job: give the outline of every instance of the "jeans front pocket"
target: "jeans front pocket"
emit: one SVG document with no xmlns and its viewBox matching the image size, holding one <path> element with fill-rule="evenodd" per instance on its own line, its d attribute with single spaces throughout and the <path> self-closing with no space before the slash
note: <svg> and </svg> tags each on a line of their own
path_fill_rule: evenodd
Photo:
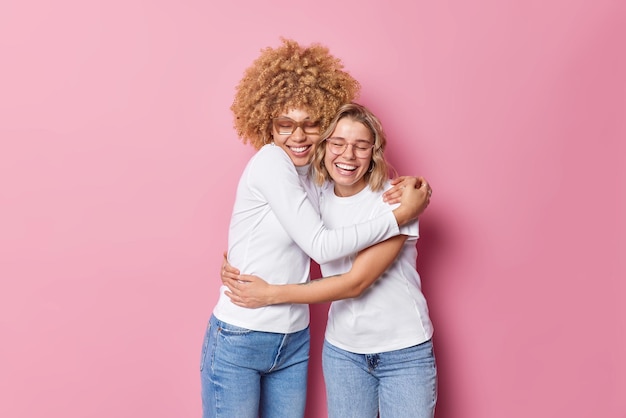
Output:
<svg viewBox="0 0 626 418">
<path fill-rule="evenodd" d="M 209 341 L 211 328 L 211 323 L 210 320 L 207 324 L 202 346 L 200 362 L 200 371 L 203 371 L 205 363 L 208 350 Z"/>
</svg>

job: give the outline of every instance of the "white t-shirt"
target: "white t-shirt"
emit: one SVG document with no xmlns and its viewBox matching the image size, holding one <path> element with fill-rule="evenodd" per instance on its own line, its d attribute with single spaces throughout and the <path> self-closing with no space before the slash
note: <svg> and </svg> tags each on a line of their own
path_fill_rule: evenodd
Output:
<svg viewBox="0 0 626 418">
<path fill-rule="evenodd" d="M 369 222 L 332 230 L 325 227 L 320 217 L 318 209 L 309 198 L 301 181 L 310 181 L 302 168 L 300 176 L 289 156 L 279 147 L 272 144 L 263 147 L 251 158 L 242 175 L 238 187 L 229 232 L 228 256 L 229 262 L 244 274 L 255 274 L 273 284 L 302 283 L 309 279 L 310 257 L 320 263 L 342 257 L 398 234 L 399 230 L 394 215 L 389 211 Z M 252 309 L 235 306 L 224 293 L 226 287 L 222 286 L 219 300 L 213 312 L 218 319 L 236 326 L 259 331 L 285 333 L 295 332 L 306 328 L 309 322 L 309 305 L 284 304 Z M 309 184 L 306 189 L 313 193 L 313 186 Z"/>
<path fill-rule="evenodd" d="M 425 342 L 432 337 L 433 327 L 429 317 L 426 299 L 422 293 L 420 277 L 416 269 L 416 261 L 417 255 L 416 242 L 419 236 L 418 221 L 414 221 L 400 228 L 400 233 L 409 236 L 397 258 L 376 282 L 358 298 L 347 299 L 333 302 L 329 311 L 325 337 L 331 344 L 348 351 L 361 354 L 381 353 L 409 347 Z M 383 192 L 373 192 L 368 186 L 356 195 L 348 197 L 339 197 L 334 194 L 333 185 L 329 183 L 322 187 L 320 199 L 320 207 L 324 223 L 331 229 L 374 218 L 383 213 L 392 211 L 393 207 L 384 202 L 381 197 Z M 321 265 L 321 271 L 325 277 L 349 272 L 357 252 L 349 256 Z M 389 188 L 387 183 L 385 190 Z"/>
</svg>

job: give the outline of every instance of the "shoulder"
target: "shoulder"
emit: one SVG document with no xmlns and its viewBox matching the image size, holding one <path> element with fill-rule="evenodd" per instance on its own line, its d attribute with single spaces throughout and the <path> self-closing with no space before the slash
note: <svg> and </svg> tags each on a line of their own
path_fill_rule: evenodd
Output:
<svg viewBox="0 0 626 418">
<path fill-rule="evenodd" d="M 378 192 L 373 192 L 378 194 L 380 197 L 380 201 L 382 202 L 388 207 L 392 210 L 395 209 L 401 205 L 399 203 L 393 204 L 389 204 L 385 202 L 383 202 L 382 197 L 383 193 L 392 188 L 392 185 L 389 179 L 384 183 L 382 190 Z"/>
<path fill-rule="evenodd" d="M 264 146 L 254 155 L 250 161 L 250 169 L 253 171 L 257 171 L 261 170 L 264 172 L 270 172 L 286 170 L 292 171 L 296 173 L 295 168 L 289 157 L 282 148 L 279 147 L 272 144 L 269 144 Z"/>
<path fill-rule="evenodd" d="M 385 191 L 386 191 L 392 187 L 388 180 L 384 185 L 382 189 L 377 191 L 372 190 L 369 185 L 364 189 L 362 193 L 367 196 L 367 197 L 371 202 L 375 202 L 381 206 L 386 207 L 391 207 L 395 208 L 397 205 L 390 205 L 384 202 L 382 197 Z"/>
<path fill-rule="evenodd" d="M 289 157 L 282 148 L 273 144 L 267 144 L 260 148 L 254 156 L 253 159 L 264 160 L 271 160 L 275 161 L 286 160 L 290 161 Z"/>
<path fill-rule="evenodd" d="M 383 192 L 388 190 L 392 187 L 391 182 L 388 178 L 384 184 L 381 192 L 381 196 Z"/>
</svg>

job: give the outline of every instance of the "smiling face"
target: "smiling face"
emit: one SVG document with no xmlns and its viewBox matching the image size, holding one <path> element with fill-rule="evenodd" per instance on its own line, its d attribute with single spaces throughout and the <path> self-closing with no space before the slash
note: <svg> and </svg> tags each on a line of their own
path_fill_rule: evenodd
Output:
<svg viewBox="0 0 626 418">
<path fill-rule="evenodd" d="M 372 133 L 368 127 L 362 123 L 346 117 L 338 122 L 332 134 L 325 142 L 324 165 L 334 183 L 335 194 L 339 196 L 351 196 L 359 192 L 366 186 L 367 182 L 364 176 L 370 167 L 372 156 L 372 148 L 374 141 Z"/>
<path fill-rule="evenodd" d="M 319 128 L 316 121 L 311 119 L 310 114 L 305 109 L 293 109 L 286 112 L 282 113 L 274 121 L 272 130 L 275 145 L 279 146 L 288 154 L 295 166 L 303 166 L 309 163 L 311 157 L 315 146 L 319 141 L 320 137 Z M 288 133 L 294 128 L 293 132 Z"/>
</svg>

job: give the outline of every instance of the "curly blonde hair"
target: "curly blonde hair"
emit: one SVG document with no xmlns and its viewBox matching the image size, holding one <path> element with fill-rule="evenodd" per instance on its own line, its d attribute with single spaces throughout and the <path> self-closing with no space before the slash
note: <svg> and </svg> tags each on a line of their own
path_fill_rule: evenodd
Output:
<svg viewBox="0 0 626 418">
<path fill-rule="evenodd" d="M 292 109 L 306 109 L 310 114 L 311 119 L 319 121 L 321 131 L 327 127 L 340 106 L 355 99 L 360 91 L 360 83 L 343 69 L 343 64 L 339 59 L 331 55 L 327 47 L 316 43 L 304 48 L 293 40 L 281 38 L 282 45 L 276 48 L 269 47 L 262 50 L 261 54 L 245 72 L 243 77 L 237 86 L 234 101 L 230 108 L 234 115 L 234 128 L 244 144 L 248 142 L 258 150 L 272 137 L 272 119 Z"/>
<path fill-rule="evenodd" d="M 395 175 L 395 171 L 391 165 L 385 159 L 384 152 L 386 145 L 386 135 L 379 119 L 368 109 L 364 106 L 357 103 L 349 103 L 341 106 L 327 128 L 321 135 L 320 145 L 316 147 L 313 157 L 311 167 L 314 180 L 318 185 L 322 185 L 326 181 L 333 181 L 325 165 L 324 161 L 326 153 L 326 147 L 323 142 L 330 138 L 335 130 L 340 120 L 347 118 L 353 121 L 363 124 L 371 133 L 374 143 L 373 149 L 370 162 L 370 166 L 364 177 L 372 190 L 377 191 L 382 190 L 390 175 Z"/>
</svg>

